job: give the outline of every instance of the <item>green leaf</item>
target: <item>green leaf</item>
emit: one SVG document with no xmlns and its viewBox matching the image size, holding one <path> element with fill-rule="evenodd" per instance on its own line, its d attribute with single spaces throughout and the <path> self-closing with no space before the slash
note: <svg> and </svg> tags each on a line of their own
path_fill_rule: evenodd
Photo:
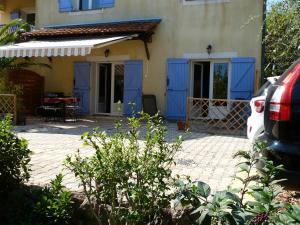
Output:
<svg viewBox="0 0 300 225">
<path fill-rule="evenodd" d="M 209 185 L 203 182 L 200 182 L 200 181 L 196 183 L 197 185 L 197 192 L 201 197 L 208 198 L 211 192 L 211 189 Z"/>
</svg>

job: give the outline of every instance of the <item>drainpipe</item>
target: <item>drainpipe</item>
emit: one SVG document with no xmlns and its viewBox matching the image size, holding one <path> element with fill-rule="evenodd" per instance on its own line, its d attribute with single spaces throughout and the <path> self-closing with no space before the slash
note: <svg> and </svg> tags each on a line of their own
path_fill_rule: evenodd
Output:
<svg viewBox="0 0 300 225">
<path fill-rule="evenodd" d="M 264 69 L 265 65 L 265 46 L 266 28 L 266 20 L 267 8 L 267 4 L 268 0 L 263 0 L 263 20 L 262 37 L 262 44 L 261 61 L 261 73 L 260 86 L 262 86 L 265 82 L 265 73 Z"/>
</svg>

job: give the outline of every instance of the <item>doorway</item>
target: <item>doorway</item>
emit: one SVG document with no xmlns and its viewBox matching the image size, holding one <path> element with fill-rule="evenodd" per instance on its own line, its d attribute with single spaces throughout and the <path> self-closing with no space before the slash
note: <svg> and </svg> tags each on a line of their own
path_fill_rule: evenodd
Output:
<svg viewBox="0 0 300 225">
<path fill-rule="evenodd" d="M 111 74 L 111 64 L 99 64 L 99 70 L 98 89 L 98 113 L 111 113 Z"/>
<path fill-rule="evenodd" d="M 210 62 L 194 62 L 193 65 L 193 69 L 191 87 L 191 96 L 194 98 L 209 98 L 210 90 Z"/>
<path fill-rule="evenodd" d="M 123 110 L 124 86 L 124 63 L 98 63 L 97 82 L 97 89 L 96 94 L 97 98 L 96 105 L 96 113 L 100 114 L 117 115 L 122 114 Z"/>
</svg>

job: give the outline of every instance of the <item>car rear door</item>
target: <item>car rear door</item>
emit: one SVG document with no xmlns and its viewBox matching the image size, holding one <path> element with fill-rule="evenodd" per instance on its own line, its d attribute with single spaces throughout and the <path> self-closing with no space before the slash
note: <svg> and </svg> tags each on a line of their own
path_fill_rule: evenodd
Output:
<svg viewBox="0 0 300 225">
<path fill-rule="evenodd" d="M 287 70 L 269 90 L 266 101 L 266 105 L 264 118 L 265 128 L 265 133 L 269 139 L 279 140 L 282 142 L 300 144 L 300 58 Z M 280 105 L 276 106 L 279 111 L 286 107 L 290 107 L 290 115 L 289 119 L 285 120 L 277 119 L 272 118 L 272 103 L 280 91 L 278 90 L 283 90 L 280 92 L 291 92 L 286 94 L 291 96 L 289 103 L 285 105 Z"/>
</svg>

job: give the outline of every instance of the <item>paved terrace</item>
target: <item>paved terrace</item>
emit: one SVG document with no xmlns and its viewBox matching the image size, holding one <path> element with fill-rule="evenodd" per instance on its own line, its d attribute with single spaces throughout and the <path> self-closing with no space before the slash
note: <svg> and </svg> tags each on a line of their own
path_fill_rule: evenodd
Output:
<svg viewBox="0 0 300 225">
<path fill-rule="evenodd" d="M 91 148 L 82 146 L 81 136 L 85 131 L 90 131 L 95 127 L 100 127 L 100 130 L 113 131 L 114 123 L 114 118 L 91 118 L 78 121 L 75 123 L 70 122 L 64 123 L 45 122 L 40 120 L 32 119 L 28 121 L 26 126 L 17 127 L 18 135 L 28 140 L 30 148 L 33 152 L 31 163 L 32 165 L 30 184 L 41 185 L 49 184 L 50 180 L 54 178 L 56 174 L 62 171 L 65 175 L 64 180 L 66 187 L 73 191 L 80 191 L 78 183 L 72 173 L 62 165 L 67 155 L 75 154 L 78 149 L 85 155 L 89 155 L 93 153 Z M 222 136 L 199 133 L 190 133 L 183 144 L 183 148 L 176 156 L 177 165 L 173 169 L 175 174 L 188 175 L 193 179 L 203 181 L 211 185 L 213 191 L 224 190 L 232 181 L 232 177 L 235 171 L 235 165 L 237 160 L 232 158 L 232 155 L 239 150 L 246 150 L 250 148 L 249 141 L 243 137 Z M 177 131 L 177 125 L 174 123 L 167 123 L 168 133 L 167 141 L 175 140 L 178 135 L 182 135 L 182 132 Z"/>
</svg>

